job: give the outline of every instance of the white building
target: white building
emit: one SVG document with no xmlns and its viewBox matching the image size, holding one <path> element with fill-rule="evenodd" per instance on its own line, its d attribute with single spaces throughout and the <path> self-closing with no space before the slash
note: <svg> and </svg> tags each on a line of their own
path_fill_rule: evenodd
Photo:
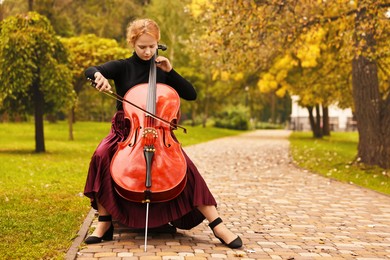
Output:
<svg viewBox="0 0 390 260">
<path fill-rule="evenodd" d="M 356 131 L 356 122 L 353 121 L 352 116 L 352 109 L 341 109 L 336 106 L 329 106 L 329 122 L 331 131 Z M 290 124 L 290 129 L 298 131 L 309 131 L 311 130 L 310 126 L 308 109 L 298 105 L 299 96 L 292 96 L 292 108 Z M 316 117 L 316 113 L 314 109 L 313 114 Z"/>
</svg>

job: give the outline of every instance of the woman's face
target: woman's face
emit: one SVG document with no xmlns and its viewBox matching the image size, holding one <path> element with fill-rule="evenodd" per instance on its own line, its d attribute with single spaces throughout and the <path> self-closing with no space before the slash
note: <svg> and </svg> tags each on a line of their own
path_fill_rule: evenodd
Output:
<svg viewBox="0 0 390 260">
<path fill-rule="evenodd" d="M 136 54 L 143 60 L 150 60 L 153 56 L 156 51 L 158 44 L 157 40 L 152 36 L 148 34 L 142 34 L 136 41 L 134 47 Z"/>
</svg>

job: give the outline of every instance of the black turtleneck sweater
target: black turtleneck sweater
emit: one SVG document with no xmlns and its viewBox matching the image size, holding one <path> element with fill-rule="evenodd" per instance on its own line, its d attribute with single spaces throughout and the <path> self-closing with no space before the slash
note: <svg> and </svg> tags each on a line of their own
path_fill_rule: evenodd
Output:
<svg viewBox="0 0 390 260">
<path fill-rule="evenodd" d="M 89 67 L 85 72 L 85 76 L 88 78 L 94 79 L 94 74 L 99 71 L 105 78 L 114 80 L 116 91 L 117 94 L 123 97 L 130 88 L 138 84 L 144 83 L 148 83 L 150 66 L 150 61 L 141 60 L 134 52 L 130 58 L 111 61 L 98 66 Z M 181 98 L 188 100 L 195 100 L 197 96 L 196 92 L 191 83 L 186 80 L 173 69 L 169 72 L 165 72 L 158 68 L 157 69 L 157 74 L 156 79 L 157 83 L 163 83 L 168 85 L 175 89 Z M 118 101 L 117 104 L 117 110 L 123 110 L 122 102 Z"/>
</svg>

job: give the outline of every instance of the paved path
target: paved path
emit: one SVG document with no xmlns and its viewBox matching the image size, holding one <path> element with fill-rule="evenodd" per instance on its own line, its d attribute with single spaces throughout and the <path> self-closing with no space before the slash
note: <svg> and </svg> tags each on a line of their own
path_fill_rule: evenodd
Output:
<svg viewBox="0 0 390 260">
<path fill-rule="evenodd" d="M 154 235 L 149 237 L 147 253 L 143 248 L 144 239 L 143 234 L 130 233 L 125 229 L 117 226 L 114 236 L 114 241 L 88 246 L 81 244 L 76 253 L 78 260 L 95 259 L 221 259 L 292 259 L 390 259 L 390 197 L 352 185 L 340 183 L 297 168 L 292 164 L 288 150 L 287 131 L 257 131 L 234 137 L 225 138 L 185 148 L 190 157 L 195 162 L 217 200 L 220 214 L 231 229 L 242 237 L 245 246 L 239 250 L 232 250 L 221 245 L 207 226 L 207 221 L 189 231 L 178 230 L 177 234 Z M 70 250 L 67 258 L 73 258 Z M 96 218 L 91 225 L 96 224 Z M 87 228 L 90 223 L 87 219 Z"/>
</svg>

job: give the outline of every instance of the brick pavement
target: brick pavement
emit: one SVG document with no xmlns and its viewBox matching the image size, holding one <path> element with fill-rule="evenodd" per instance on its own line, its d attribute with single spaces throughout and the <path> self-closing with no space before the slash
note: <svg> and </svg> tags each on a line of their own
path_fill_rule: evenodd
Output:
<svg viewBox="0 0 390 260">
<path fill-rule="evenodd" d="M 243 239 L 244 247 L 238 250 L 232 250 L 221 245 L 207 225 L 207 221 L 189 231 L 180 230 L 175 234 L 149 235 L 147 252 L 144 252 L 144 234 L 133 233 L 117 224 L 113 241 L 88 246 L 80 242 L 89 226 L 97 225 L 92 213 L 87 218 L 75 242 L 67 255 L 68 259 L 86 260 L 91 259 L 173 259 L 199 260 L 204 259 L 355 259 L 361 260 L 390 259 L 390 197 L 352 185 L 331 180 L 295 167 L 290 160 L 288 149 L 287 131 L 257 131 L 234 137 L 224 138 L 185 148 L 190 157 L 195 162 L 217 200 L 219 212 L 227 225 Z"/>
</svg>

